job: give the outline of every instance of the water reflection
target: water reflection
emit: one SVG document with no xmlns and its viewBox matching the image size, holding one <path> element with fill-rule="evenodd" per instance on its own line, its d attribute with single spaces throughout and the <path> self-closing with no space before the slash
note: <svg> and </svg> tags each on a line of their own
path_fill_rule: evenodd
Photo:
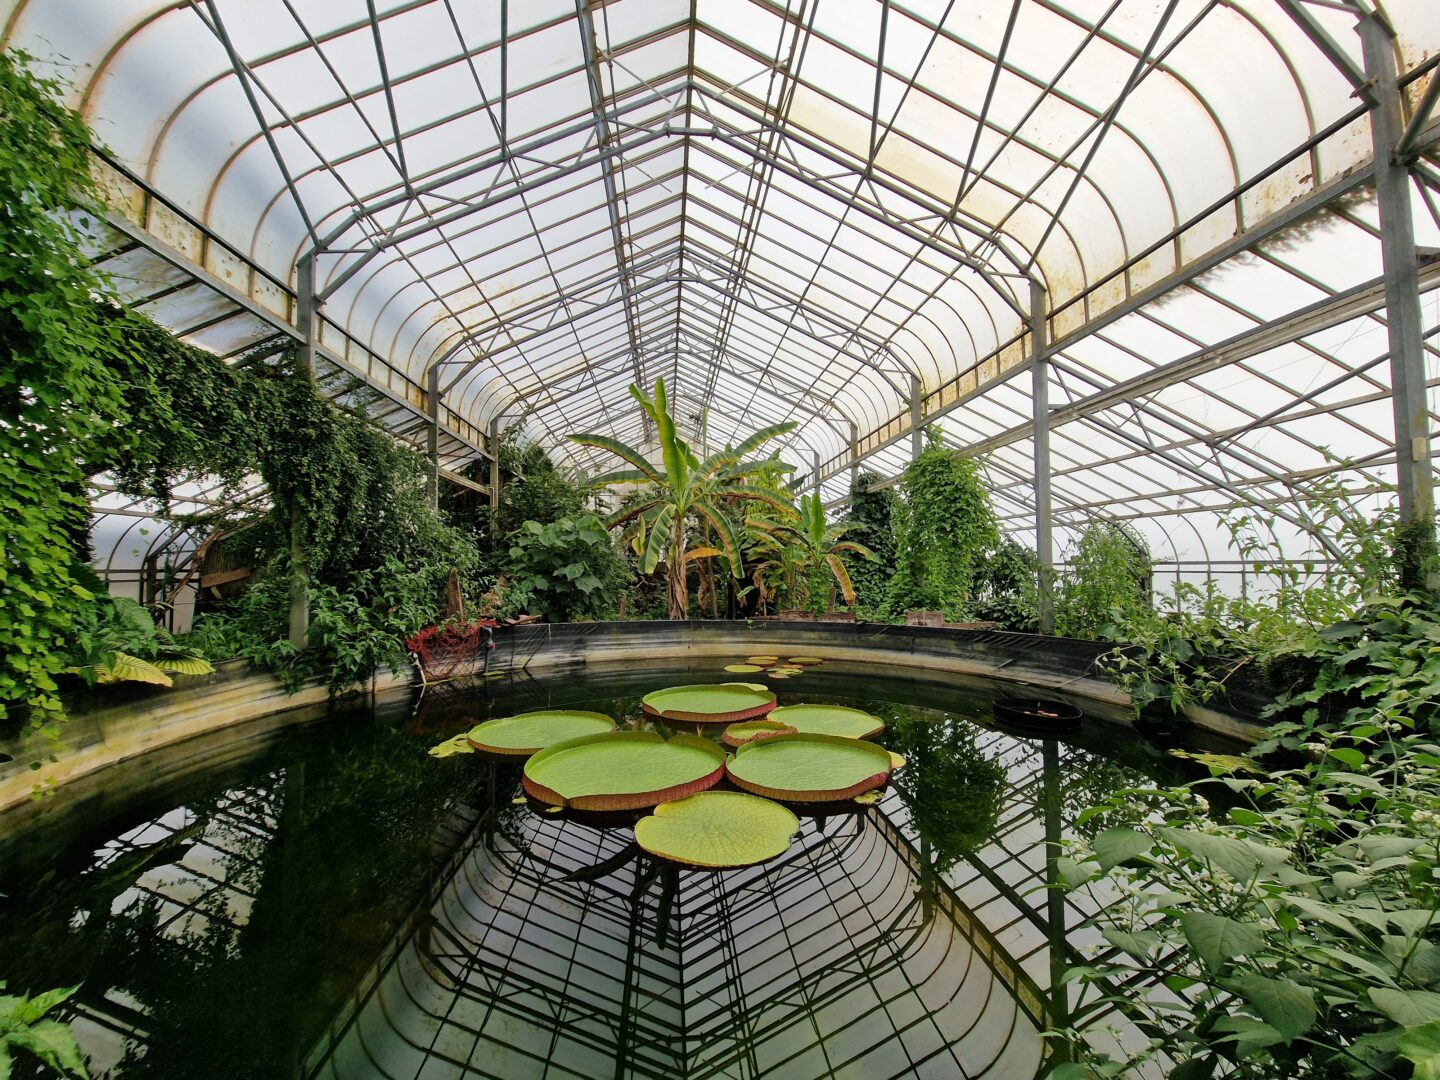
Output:
<svg viewBox="0 0 1440 1080">
<path fill-rule="evenodd" d="M 410 716 L 352 716 L 267 744 L 223 747 L 226 764 L 155 787 L 151 778 L 109 801 L 124 810 L 95 820 L 81 804 L 0 848 L 0 973 L 19 989 L 83 982 L 76 1023 L 97 1074 L 162 1078 L 324 1076 L 789 1076 L 1033 1076 L 1043 1060 L 1038 1032 L 1065 1004 L 1048 990 L 1086 935 L 1073 929 L 1090 913 L 1043 885 L 1053 877 L 1052 845 L 1090 801 L 1153 775 L 1159 763 L 1100 727 L 1064 743 L 1025 741 L 981 725 L 987 695 L 976 688 L 922 686 L 835 671 L 809 674 L 786 698 L 856 705 L 884 714 L 890 746 L 911 759 L 882 804 L 863 813 L 807 820 L 791 853 L 771 865 L 723 873 L 677 870 L 641 855 L 630 831 L 535 815 L 517 803 L 518 770 L 463 758 L 439 762 L 424 753 L 431 743 L 492 716 L 559 704 L 638 714 L 638 695 L 659 686 L 707 678 L 708 672 L 639 672 L 513 681 L 434 693 Z"/>
</svg>

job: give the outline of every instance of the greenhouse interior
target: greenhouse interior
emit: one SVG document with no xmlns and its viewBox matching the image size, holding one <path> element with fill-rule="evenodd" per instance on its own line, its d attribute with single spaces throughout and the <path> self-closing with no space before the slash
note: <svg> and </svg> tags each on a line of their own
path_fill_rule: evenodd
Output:
<svg viewBox="0 0 1440 1080">
<path fill-rule="evenodd" d="M 170 1080 L 737 1080 L 1440 1079 L 1440 565 L 1433 494 L 1440 336 L 1440 1 L 1384 0 L 0 0 L 0 1076 Z"/>
</svg>

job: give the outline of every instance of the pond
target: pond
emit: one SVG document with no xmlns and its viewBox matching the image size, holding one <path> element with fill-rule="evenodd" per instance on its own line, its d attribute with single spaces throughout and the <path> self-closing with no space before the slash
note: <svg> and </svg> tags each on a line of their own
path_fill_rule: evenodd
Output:
<svg viewBox="0 0 1440 1080">
<path fill-rule="evenodd" d="M 638 718 L 641 695 L 664 686 L 726 679 L 715 661 L 685 668 L 519 674 L 351 708 L 259 741 L 219 735 L 167 758 L 112 770 L 103 793 L 52 796 L 41 826 L 0 832 L 0 973 L 17 990 L 83 983 L 71 1019 L 96 1074 L 130 1078 L 595 1077 L 1031 1077 L 1044 1065 L 1043 1028 L 1065 1016 L 1064 992 L 1050 993 L 1053 976 L 1092 942 L 1073 899 L 1048 889 L 1047 840 L 1074 833 L 1079 810 L 1119 788 L 1180 775 L 1185 764 L 1122 727 L 1092 721 L 1063 742 L 1006 734 L 990 721 L 991 692 L 977 686 L 924 683 L 836 662 L 777 686 L 781 703 L 826 702 L 861 707 L 887 722 L 882 742 L 909 760 L 876 806 L 807 818 L 787 855 L 760 866 L 718 873 L 657 862 L 637 850 L 632 831 L 537 813 L 520 799 L 520 767 L 464 756 L 437 760 L 427 748 L 484 720 L 530 709 L 565 705 Z"/>
</svg>

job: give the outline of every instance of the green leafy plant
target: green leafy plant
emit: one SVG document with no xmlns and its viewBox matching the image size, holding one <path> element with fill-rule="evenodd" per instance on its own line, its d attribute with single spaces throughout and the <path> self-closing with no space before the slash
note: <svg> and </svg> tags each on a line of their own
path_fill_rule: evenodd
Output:
<svg viewBox="0 0 1440 1080">
<path fill-rule="evenodd" d="M 850 522 L 828 525 L 822 500 L 818 494 L 801 495 L 798 506 L 799 520 L 795 526 L 780 524 L 767 529 L 769 534 L 790 548 L 789 557 L 782 564 L 793 576 L 796 605 L 808 605 L 812 611 L 823 612 L 830 607 L 830 590 L 832 581 L 848 605 L 854 605 L 858 598 L 843 556 L 849 555 L 874 562 L 878 558 L 864 545 L 843 538 L 851 528 Z"/>
<path fill-rule="evenodd" d="M 1096 521 L 1083 530 L 1070 556 L 1068 569 L 1057 580 L 1055 615 L 1056 632 L 1064 636 L 1091 638 L 1106 636 L 1106 629 L 1116 622 L 1145 616 L 1152 612 L 1152 560 L 1148 547 L 1135 531 L 1121 522 Z"/>
<path fill-rule="evenodd" d="M 896 561 L 894 512 L 898 493 L 889 487 L 871 491 L 872 486 L 884 479 L 880 474 L 866 472 L 858 475 L 852 488 L 849 509 L 849 538 L 869 549 L 875 558 L 867 560 L 853 553 L 843 556 L 857 596 L 857 607 L 862 614 L 871 615 L 879 614 L 883 610 L 889 580 L 894 575 Z"/>
<path fill-rule="evenodd" d="M 557 622 L 608 617 L 614 612 L 624 572 L 614 540 L 598 517 L 592 514 L 545 524 L 527 520 L 510 549 L 509 583 L 504 595 L 504 607 L 511 614 L 529 613 L 540 614 L 546 621 Z"/>
<path fill-rule="evenodd" d="M 37 728 L 62 714 L 55 678 L 66 665 L 65 650 L 77 618 L 92 598 L 75 571 L 87 558 L 88 511 L 82 455 L 76 450 L 113 431 L 128 432 L 118 379 L 105 363 L 109 344 L 95 299 L 106 287 L 83 254 L 84 230 L 92 218 L 97 193 L 89 171 L 91 135 L 80 115 L 62 105 L 64 87 L 30 72 L 28 55 L 13 51 L 0 53 L 0 202 L 0 409 L 0 667 L 0 719 L 16 702 L 26 706 Z"/>
<path fill-rule="evenodd" d="M 0 996 L 0 1076 L 10 1077 L 16 1052 L 25 1052 L 58 1074 L 86 1078 L 88 1074 L 78 1045 L 68 1024 L 46 1018 L 46 1014 L 75 994 L 79 986 L 53 990 L 33 996 Z M 0 991 L 6 984 L 0 980 Z"/>
<path fill-rule="evenodd" d="M 199 675 L 213 673 L 214 667 L 192 646 L 179 643 L 157 626 L 148 609 L 128 598 L 103 594 L 97 588 L 95 602 L 77 616 L 69 649 L 70 664 L 65 671 L 82 676 L 89 683 L 136 681 L 166 686 L 172 685 L 172 674 Z"/>
<path fill-rule="evenodd" d="M 639 450 L 604 435 L 589 433 L 570 434 L 569 440 L 611 452 L 628 462 L 633 468 L 594 478 L 595 486 L 619 484 L 653 484 L 653 497 L 618 511 L 608 522 L 611 527 L 637 519 L 644 538 L 639 570 L 652 574 L 663 559 L 669 583 L 669 618 L 686 619 L 689 608 L 686 555 L 688 519 L 692 516 L 712 528 L 734 578 L 742 576 L 742 543 L 735 523 L 722 505 L 724 501 L 758 501 L 787 509 L 786 503 L 769 492 L 739 482 L 760 469 L 764 463 L 745 459 L 771 439 L 795 428 L 793 421 L 762 428 L 735 446 L 725 448 L 701 460 L 679 434 L 667 403 L 664 379 L 657 379 L 652 400 L 636 385 L 629 390 L 656 428 L 663 464 L 658 468 Z"/>
<path fill-rule="evenodd" d="M 1217 762 L 1211 769 L 1230 809 L 1217 818 L 1199 784 L 1169 789 L 1129 789 L 1085 813 L 1108 825 L 1088 843 L 1073 843 L 1059 867 L 1069 888 L 1090 891 L 1103 944 L 1092 961 L 1075 967 L 1067 977 L 1083 989 L 1068 1032 L 1081 1062 L 1056 1075 L 1116 1076 L 1168 1058 L 1169 1076 L 1402 1078 L 1440 1065 L 1434 1040 L 1440 1012 L 1440 745 L 1393 740 L 1389 757 L 1376 761 L 1369 740 L 1392 735 L 1375 728 L 1317 742 L 1312 763 L 1260 779 Z M 1088 1018 L 1115 1008 L 1148 1039 L 1129 1059 L 1115 1060 L 1090 1050 L 1082 1035 Z"/>
<path fill-rule="evenodd" d="M 987 553 L 1000 543 L 995 515 L 976 461 L 956 457 L 941 441 L 939 429 L 933 426 L 926 431 L 926 448 L 906 469 L 902 483 L 904 502 L 897 505 L 895 540 L 897 567 L 886 594 L 889 613 L 900 616 L 908 609 L 941 609 L 949 619 L 963 619 L 968 614 L 977 575 Z"/>
</svg>

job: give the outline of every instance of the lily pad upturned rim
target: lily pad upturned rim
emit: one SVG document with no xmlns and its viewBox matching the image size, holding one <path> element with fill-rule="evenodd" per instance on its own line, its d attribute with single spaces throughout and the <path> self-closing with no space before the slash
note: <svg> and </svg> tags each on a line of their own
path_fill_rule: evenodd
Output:
<svg viewBox="0 0 1440 1080">
<path fill-rule="evenodd" d="M 642 710 L 646 715 L 702 723 L 728 723 L 767 715 L 776 705 L 775 695 L 769 690 L 755 689 L 753 684 L 729 683 L 692 684 L 663 688 L 642 697 Z M 711 692 L 719 696 L 722 702 L 728 697 L 733 708 L 713 710 L 698 710 L 694 708 L 666 708 L 664 703 L 666 695 L 678 696 L 699 691 Z"/>
<path fill-rule="evenodd" d="M 777 802 L 750 794 L 731 791 L 708 791 L 658 805 L 652 814 L 635 823 L 635 840 L 645 850 L 656 857 L 690 866 L 712 869 L 725 869 L 756 865 L 785 854 L 800 824 L 794 813 Z"/>
<path fill-rule="evenodd" d="M 870 739 L 884 732 L 885 725 L 879 718 L 863 710 L 844 706 L 820 704 L 798 703 L 780 707 L 772 711 L 772 717 L 804 733 L 835 735 L 856 739 Z"/>
<path fill-rule="evenodd" d="M 617 731 L 586 736 L 554 744 L 534 754 L 525 764 L 522 782 L 526 794 L 547 805 L 578 810 L 605 811 L 640 809 L 707 790 L 724 776 L 725 750 L 713 741 L 693 735 L 677 734 L 667 739 L 655 732 Z M 586 747 L 630 745 L 643 764 L 647 745 L 655 748 L 650 754 L 662 752 L 668 747 L 700 751 L 713 763 L 713 768 L 706 770 L 689 769 L 680 771 L 683 778 L 659 787 L 645 788 L 639 783 L 644 777 L 633 768 L 626 771 L 623 778 L 604 786 L 613 789 L 567 795 L 543 782 L 554 768 L 557 759 L 578 751 L 585 755 Z M 593 780 L 595 773 L 592 769 L 586 777 Z"/>
<path fill-rule="evenodd" d="M 781 734 L 741 745 L 726 763 L 726 773 L 731 782 L 745 791 L 783 802 L 811 803 L 849 800 L 861 793 L 881 787 L 887 782 L 891 769 L 890 752 L 874 743 L 844 737 L 798 732 L 794 734 Z M 854 761 L 857 755 L 867 755 L 877 771 L 868 775 L 859 775 L 863 768 L 831 766 L 841 773 L 835 779 L 846 781 L 831 787 L 813 785 L 805 787 L 777 785 L 746 777 L 757 761 L 773 762 L 775 755 L 787 756 L 803 752 L 804 748 L 840 760 L 841 756 Z"/>
<path fill-rule="evenodd" d="M 466 737 L 475 749 L 491 754 L 508 757 L 529 756 L 550 745 L 587 735 L 614 731 L 617 725 L 613 717 L 602 713 L 584 710 L 558 709 L 535 710 L 489 720 L 471 729 Z M 509 742 L 493 741 L 504 732 L 524 732 L 527 727 L 537 723 L 544 727 L 545 721 L 553 719 L 557 727 L 564 720 L 578 720 L 585 730 L 576 730 L 551 736 L 536 744 L 516 745 L 517 740 L 512 738 Z M 523 740 L 532 744 L 534 740 L 526 736 Z"/>
<path fill-rule="evenodd" d="M 797 729 L 790 725 L 771 720 L 769 717 L 737 722 L 728 726 L 722 734 L 721 740 L 727 747 L 736 748 L 754 740 L 772 737 L 776 735 L 794 733 Z M 739 729 L 752 729 L 752 733 L 742 733 Z"/>
</svg>

